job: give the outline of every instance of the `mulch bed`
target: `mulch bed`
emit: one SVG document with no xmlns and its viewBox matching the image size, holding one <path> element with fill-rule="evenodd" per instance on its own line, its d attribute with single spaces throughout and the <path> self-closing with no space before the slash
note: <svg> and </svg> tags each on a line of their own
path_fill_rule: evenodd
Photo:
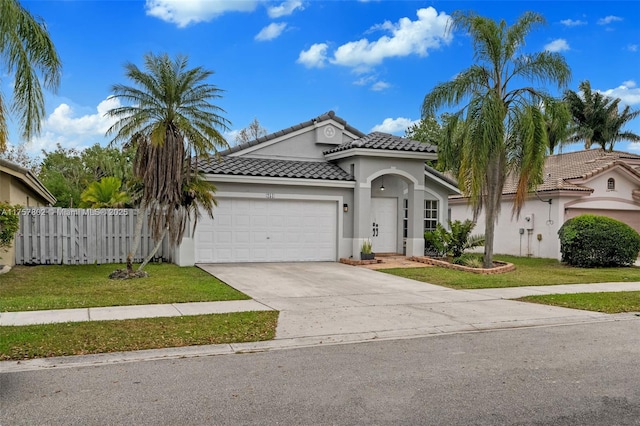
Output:
<svg viewBox="0 0 640 426">
<path fill-rule="evenodd" d="M 451 263 L 445 260 L 437 259 L 425 256 L 413 256 L 410 260 L 445 268 L 450 269 L 486 275 L 506 273 L 515 270 L 515 265 L 507 262 L 495 261 L 493 262 L 494 266 L 493 268 L 474 268 Z"/>
</svg>

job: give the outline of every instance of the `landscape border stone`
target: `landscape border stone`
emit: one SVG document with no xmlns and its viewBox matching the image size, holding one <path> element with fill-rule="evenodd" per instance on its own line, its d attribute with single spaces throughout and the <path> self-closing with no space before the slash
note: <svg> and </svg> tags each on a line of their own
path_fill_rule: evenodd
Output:
<svg viewBox="0 0 640 426">
<path fill-rule="evenodd" d="M 506 273 L 515 270 L 515 265 L 511 263 L 499 261 L 495 261 L 493 262 L 496 266 L 492 268 L 474 268 L 456 264 L 441 260 L 436 259 L 426 256 L 412 256 L 410 260 L 444 268 L 486 275 Z"/>
</svg>

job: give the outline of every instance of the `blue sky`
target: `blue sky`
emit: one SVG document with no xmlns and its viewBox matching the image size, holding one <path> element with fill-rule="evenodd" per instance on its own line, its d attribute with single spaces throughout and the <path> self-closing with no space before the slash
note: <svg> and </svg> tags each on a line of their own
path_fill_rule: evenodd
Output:
<svg viewBox="0 0 640 426">
<path fill-rule="evenodd" d="M 80 148 L 110 141 L 103 133 L 110 124 L 102 114 L 117 102 L 109 99 L 113 83 L 127 83 L 122 66 L 129 61 L 141 65 L 144 53 L 188 54 L 191 66 L 202 66 L 216 72 L 210 81 L 225 91 L 218 103 L 233 124 L 227 138 L 232 145 L 235 133 L 256 118 L 270 133 L 303 122 L 330 110 L 364 132 L 378 130 L 402 135 L 406 126 L 420 118 L 420 105 L 425 95 L 438 83 L 448 80 L 474 62 L 469 37 L 459 31 L 445 36 L 447 17 L 456 10 L 473 10 L 482 15 L 512 23 L 527 9 L 542 13 L 548 24 L 530 34 L 524 51 L 552 50 L 562 52 L 574 73 L 569 88 L 576 90 L 580 81 L 589 79 L 593 89 L 617 97 L 637 110 L 640 106 L 640 3 L 633 1 L 380 1 L 250 0 L 44 1 L 22 1 L 25 7 L 46 22 L 63 62 L 63 78 L 57 94 L 47 93 L 47 115 L 42 135 L 27 145 L 31 153 L 55 149 L 55 144 Z M 615 149 L 640 152 L 640 144 L 618 143 Z M 19 133 L 10 125 L 12 144 L 20 142 Z M 2 78 L 3 93 L 10 93 L 10 78 Z M 640 118 L 626 128 L 640 134 Z M 578 144 L 568 150 L 581 149 Z"/>
</svg>

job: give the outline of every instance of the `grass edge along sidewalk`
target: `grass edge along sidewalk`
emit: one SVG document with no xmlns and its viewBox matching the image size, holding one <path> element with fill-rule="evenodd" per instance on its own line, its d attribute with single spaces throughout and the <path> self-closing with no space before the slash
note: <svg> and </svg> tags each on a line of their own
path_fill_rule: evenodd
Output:
<svg viewBox="0 0 640 426">
<path fill-rule="evenodd" d="M 92 354 L 213 344 L 250 342 L 274 339 L 279 313 L 276 311 L 254 311 L 248 312 L 171 317 L 47 324 L 22 326 L 0 326 L 0 360 L 20 360 L 45 357 Z"/>
<path fill-rule="evenodd" d="M 625 292 L 606 292 L 539 295 L 522 297 L 514 300 L 526 302 L 543 304 L 568 308 L 601 312 L 610 314 L 638 312 L 640 316 L 640 291 L 627 291 Z"/>
<path fill-rule="evenodd" d="M 181 267 L 171 264 L 149 264 L 146 269 L 151 274 L 148 278 L 124 280 L 112 280 L 108 278 L 109 272 L 125 266 L 116 264 L 94 265 L 60 265 L 16 266 L 9 272 L 0 276 L 0 312 L 7 312 L 41 310 L 119 306 L 236 300 L 247 300 L 251 298 L 236 290 L 197 267 Z"/>
</svg>

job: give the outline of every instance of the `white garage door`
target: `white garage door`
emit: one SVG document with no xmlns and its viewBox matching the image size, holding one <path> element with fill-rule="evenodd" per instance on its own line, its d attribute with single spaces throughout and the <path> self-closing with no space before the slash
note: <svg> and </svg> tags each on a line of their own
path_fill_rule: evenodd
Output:
<svg viewBox="0 0 640 426">
<path fill-rule="evenodd" d="M 199 219 L 195 236 L 195 259 L 197 263 L 256 262 L 309 261 L 335 261 L 337 244 L 337 202 L 299 200 L 229 199 L 218 199 L 218 206 L 214 211 L 214 220 L 205 215 Z"/>
</svg>

